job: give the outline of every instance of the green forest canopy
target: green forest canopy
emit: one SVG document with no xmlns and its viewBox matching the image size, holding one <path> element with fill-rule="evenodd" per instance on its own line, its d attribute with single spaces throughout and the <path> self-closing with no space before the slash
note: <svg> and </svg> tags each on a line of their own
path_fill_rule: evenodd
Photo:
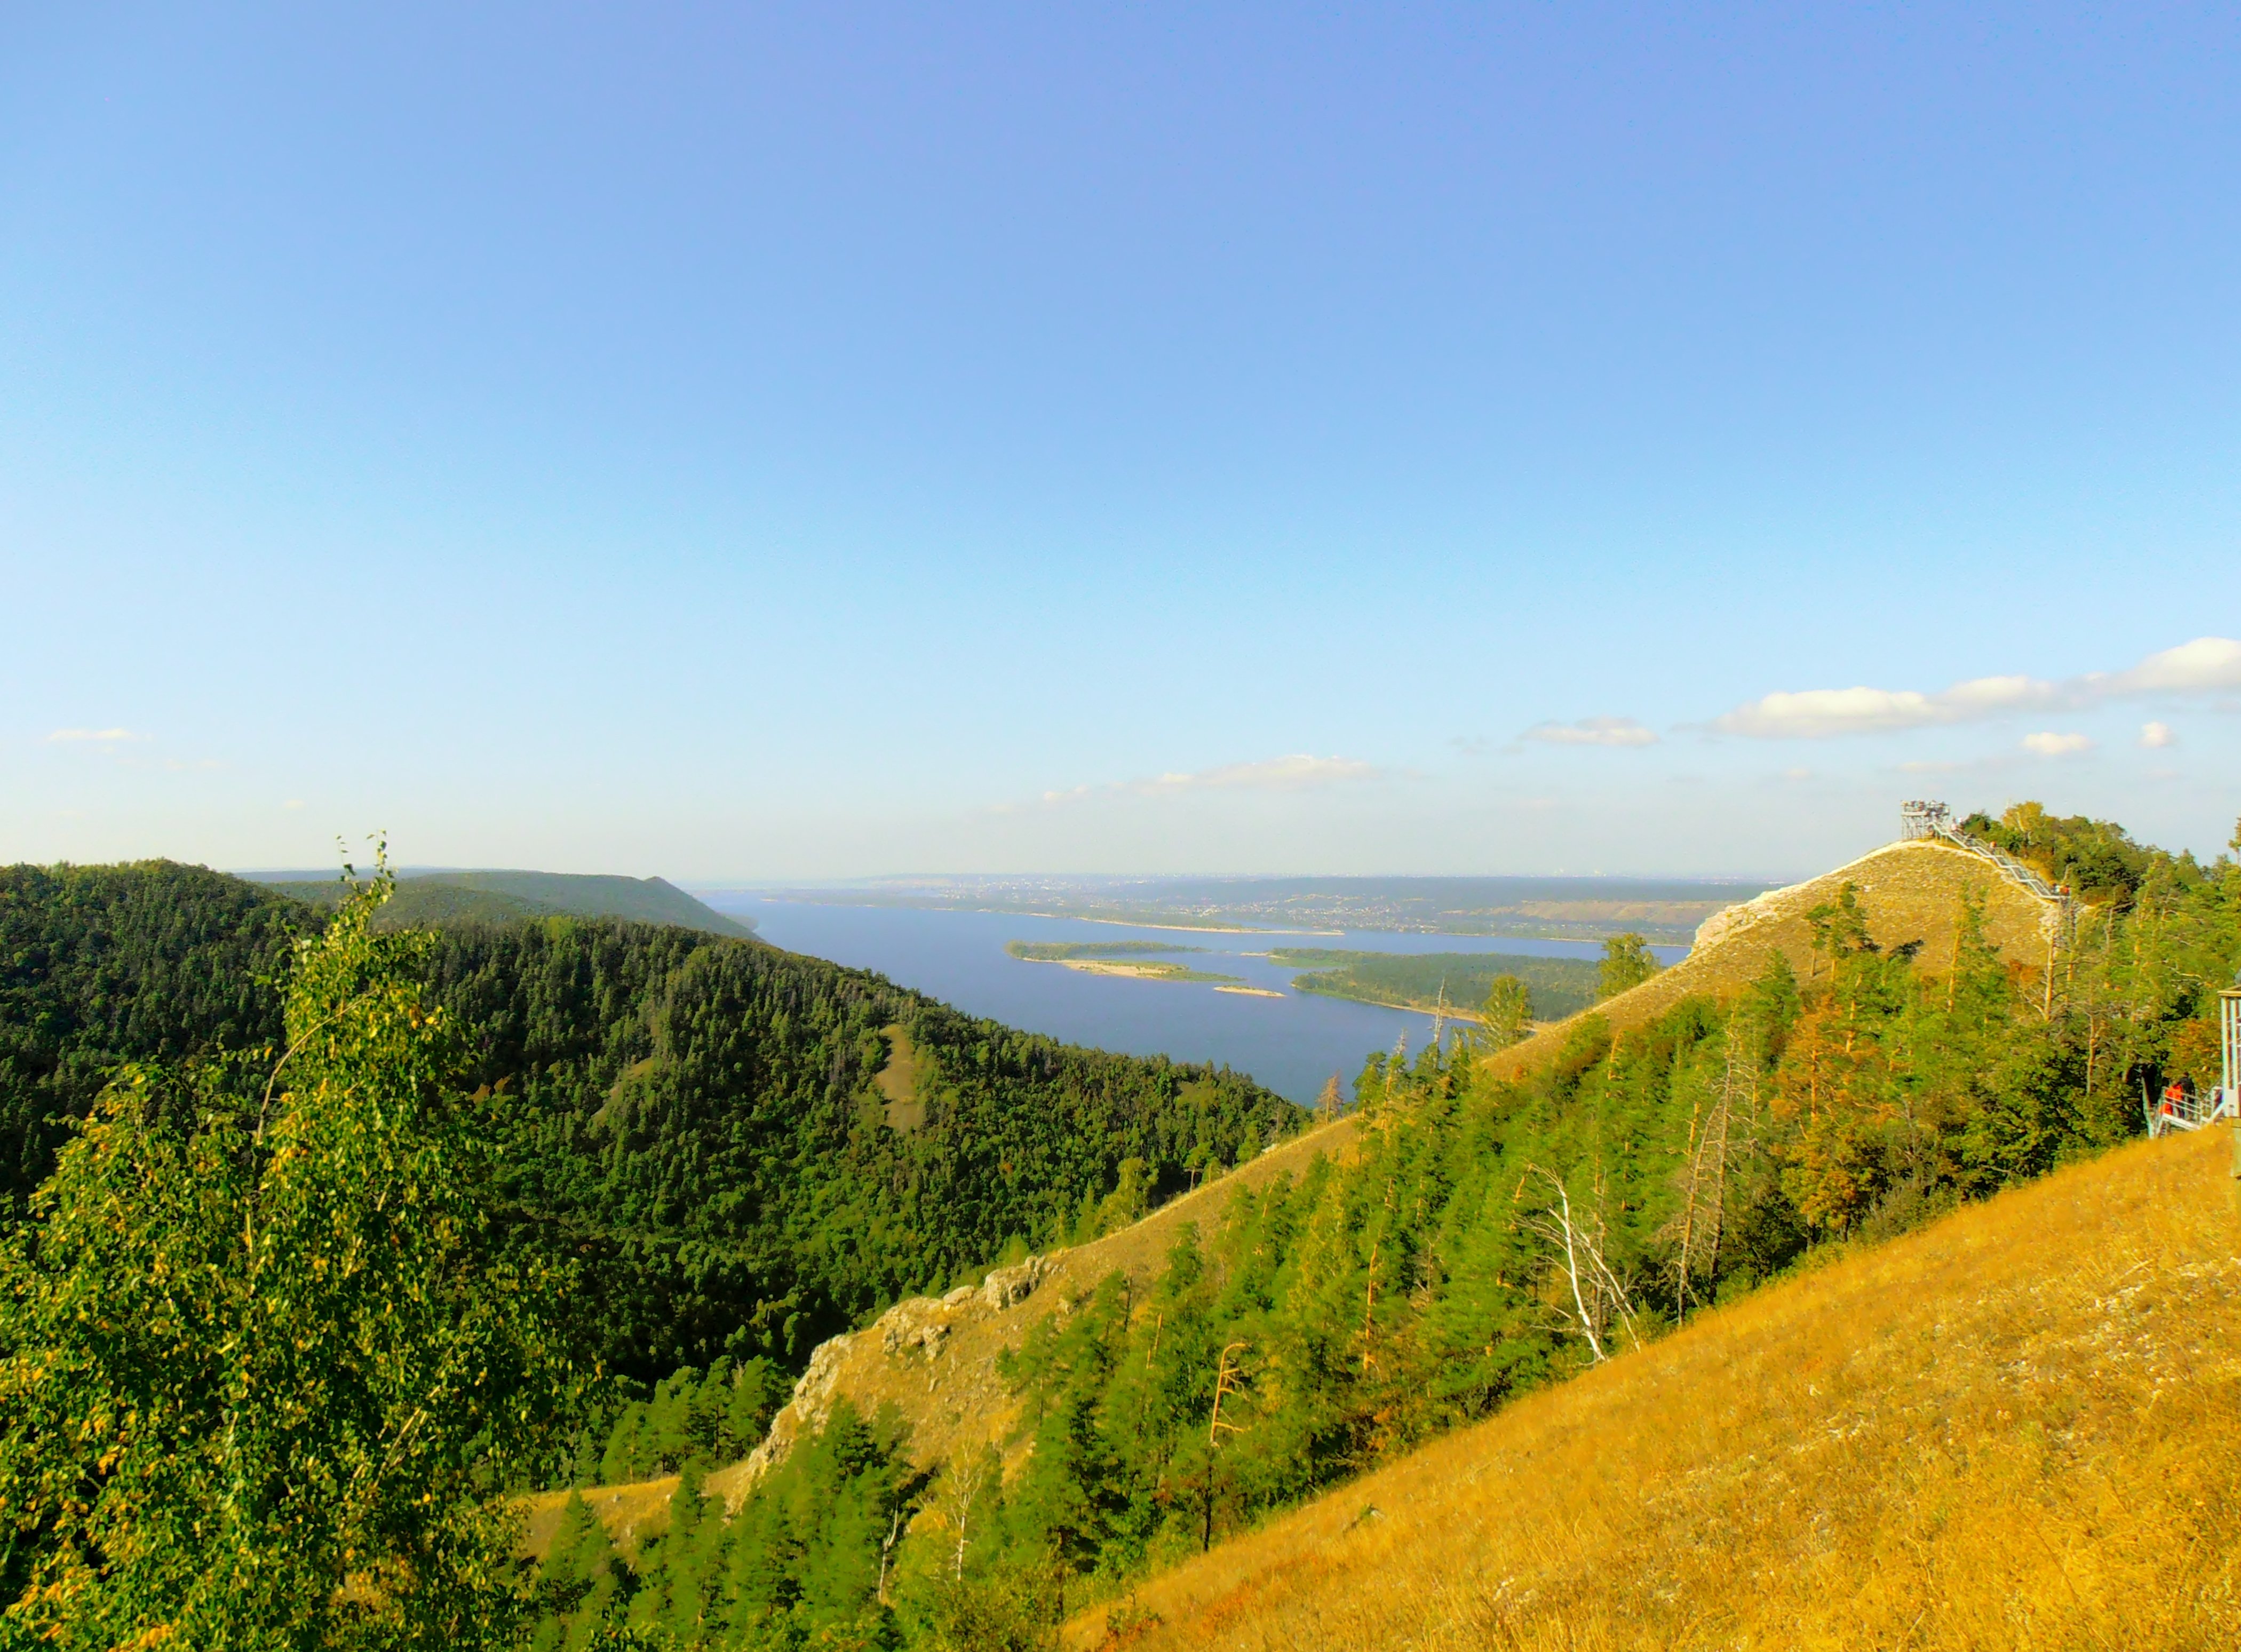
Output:
<svg viewBox="0 0 2241 1652">
<path fill-rule="evenodd" d="M 1058 1242 L 1131 1174 L 1159 1197 L 1184 1187 L 1192 1171 L 1234 1164 L 1300 1124 L 1301 1110 L 1228 1070 L 1107 1054 L 970 1018 L 879 978 L 746 940 L 605 920 L 549 919 L 439 930 L 423 962 L 433 998 L 458 1020 L 471 1078 L 501 1147 L 498 1178 L 514 1246 L 579 1267 L 585 1283 L 568 1305 L 583 1342 L 605 1368 L 646 1381 L 726 1355 L 798 1365 L 815 1344 L 905 1294 L 958 1283 L 1003 1256 Z M 0 869 L 0 1195 L 16 1217 L 113 1068 L 127 1060 L 178 1060 L 275 1042 L 291 934 L 322 920 L 308 907 L 217 873 L 157 861 L 132 866 Z M 880 1075 L 899 1027 L 913 1051 L 916 1129 L 890 1128 Z"/>
<path fill-rule="evenodd" d="M 574 1386 L 549 1309 L 569 1294 L 570 1271 L 506 1246 L 492 1186 L 493 1143 L 465 1088 L 454 1022 L 426 1000 L 426 932 L 370 934 L 379 884 L 353 900 L 290 961 L 273 1043 L 186 1064 L 128 1067 L 64 1148 L 33 1203 L 35 1222 L 0 1233 L 0 1645 L 97 1652 L 164 1645 L 276 1652 L 324 1648 L 500 1648 L 518 1643 L 527 1602 L 512 1578 L 518 1517 L 495 1492 L 532 1468 Z"/>
</svg>

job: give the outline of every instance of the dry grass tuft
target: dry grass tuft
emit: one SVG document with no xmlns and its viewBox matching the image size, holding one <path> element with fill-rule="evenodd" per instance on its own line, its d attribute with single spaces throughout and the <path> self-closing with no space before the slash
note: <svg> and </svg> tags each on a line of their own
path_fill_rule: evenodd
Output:
<svg viewBox="0 0 2241 1652">
<path fill-rule="evenodd" d="M 1127 1644 L 1142 1648 L 1335 1649 L 1876 1648 L 2230 1648 L 2241 1643 L 2241 1235 L 2224 1131 L 2125 1147 L 1707 1315 L 1669 1338 L 1562 1385 L 1138 1588 Z M 1107 1627 L 1096 1612 L 1068 1626 L 1069 1646 L 1098 1647 Z"/>
</svg>

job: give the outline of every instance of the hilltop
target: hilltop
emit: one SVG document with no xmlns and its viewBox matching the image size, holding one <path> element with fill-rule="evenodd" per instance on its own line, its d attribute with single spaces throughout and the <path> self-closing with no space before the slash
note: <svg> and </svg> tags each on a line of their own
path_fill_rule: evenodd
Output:
<svg viewBox="0 0 2241 1652">
<path fill-rule="evenodd" d="M 2231 1647 L 2241 1633 L 2241 1232 L 2224 1133 L 2131 1145 L 1700 1317 L 1682 1331 L 1556 1388 L 1143 1583 L 1124 1602 L 1074 1621 L 1067 1644 L 1137 1648 L 1949 1647 Z"/>
<path fill-rule="evenodd" d="M 666 925 L 737 939 L 753 934 L 753 924 L 721 914 L 661 878 L 490 869 L 400 872 L 395 893 L 380 913 L 379 924 L 385 930 L 464 923 L 501 923 L 534 918 L 567 916 Z M 326 910 L 338 905 L 347 888 L 331 872 L 313 873 L 267 873 L 253 880 L 266 888 Z"/>
<path fill-rule="evenodd" d="M 1886 953 L 1907 953 L 1923 974 L 1943 977 L 1953 970 L 1965 901 L 1981 900 L 1983 936 L 2024 979 L 2039 981 L 2057 956 L 2060 920 L 2056 906 L 2006 878 L 1986 861 L 1940 840 L 1925 839 L 1895 842 L 1809 881 L 1764 893 L 1709 915 L 1697 931 L 1689 956 L 1636 987 L 1547 1027 L 1501 1056 L 1499 1071 L 1515 1077 L 1555 1060 L 1587 1015 L 1599 1016 L 1614 1033 L 1646 1026 L 1692 994 L 1729 1000 L 1760 978 L 1776 954 L 1784 958 L 1800 980 L 1809 983 L 1829 966 L 1815 949 L 1810 913 L 1836 901 L 1846 885 L 1853 886 L 1870 918 L 1874 940 Z"/>
</svg>

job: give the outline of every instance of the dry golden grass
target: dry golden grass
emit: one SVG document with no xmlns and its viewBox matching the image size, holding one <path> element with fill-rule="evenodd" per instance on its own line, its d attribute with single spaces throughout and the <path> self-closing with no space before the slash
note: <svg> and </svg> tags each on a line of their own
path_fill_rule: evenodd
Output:
<svg viewBox="0 0 2241 1652">
<path fill-rule="evenodd" d="M 888 1056 L 873 1079 L 875 1087 L 883 1099 L 883 1115 L 886 1125 L 905 1134 L 913 1134 L 923 1126 L 927 1107 L 919 1091 L 924 1060 L 916 1050 L 906 1027 L 898 1023 L 881 1029 L 888 1047 Z"/>
<path fill-rule="evenodd" d="M 2047 961 L 2046 903 L 2003 878 L 1990 865 L 1960 850 L 1931 839 L 1895 843 L 1808 882 L 1768 893 L 1708 920 L 1689 956 L 1645 983 L 1585 1013 L 1602 1015 L 1616 1032 L 1645 1025 L 1693 993 L 1727 998 L 1758 979 L 1776 950 L 1784 954 L 1803 981 L 1816 966 L 1806 913 L 1836 898 L 1845 882 L 1858 886 L 1875 940 L 1888 949 L 1918 942 L 1917 967 L 1940 976 L 1951 969 L 1963 895 L 1974 892 L 1983 900 L 1985 933 L 2005 958 L 2035 976 Z M 1500 1071 L 1515 1077 L 1555 1059 L 1580 1016 L 1550 1025 L 1498 1058 Z"/>
<path fill-rule="evenodd" d="M 1145 1584 L 1125 1609 L 1154 1615 L 1114 1639 L 1135 1648 L 1341 1649 L 1883 1649 L 2232 1648 L 2241 1644 L 2241 1239 L 2226 1131 L 2124 1148 L 1717 1311 L 1665 1340 L 1554 1388 Z M 1068 1626 L 1073 1648 L 1107 1642 L 1103 1609 Z"/>
<path fill-rule="evenodd" d="M 586 1489 L 581 1495 L 607 1529 L 612 1541 L 626 1555 L 634 1555 L 641 1542 L 666 1530 L 670 1500 L 679 1484 L 679 1476 L 672 1475 L 640 1482 Z M 570 1493 L 565 1490 L 532 1494 L 522 1501 L 526 1520 L 524 1544 L 525 1551 L 541 1560 L 553 1540 Z"/>
</svg>

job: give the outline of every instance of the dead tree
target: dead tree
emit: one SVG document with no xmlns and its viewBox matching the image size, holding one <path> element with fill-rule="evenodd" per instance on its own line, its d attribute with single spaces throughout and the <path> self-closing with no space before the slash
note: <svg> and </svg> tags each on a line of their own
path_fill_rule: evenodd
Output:
<svg viewBox="0 0 2241 1652">
<path fill-rule="evenodd" d="M 876 1599 L 882 1605 L 888 1604 L 887 1584 L 893 1552 L 903 1531 L 905 1511 L 904 1506 L 899 1502 L 893 1513 L 890 1530 L 880 1544 L 880 1564 Z"/>
<path fill-rule="evenodd" d="M 1689 1140 L 1679 1176 L 1682 1206 L 1662 1235 L 1677 1242 L 1675 1278 L 1676 1321 L 1682 1319 L 1698 1272 L 1716 1273 L 1724 1229 L 1725 1196 L 1736 1143 L 1737 1104 L 1756 1088 L 1740 1021 L 1732 1018 L 1727 1032 L 1723 1072 L 1710 1108 L 1693 1105 Z"/>
<path fill-rule="evenodd" d="M 950 1461 L 940 1502 L 940 1511 L 955 1533 L 953 1560 L 953 1577 L 960 1581 L 967 1552 L 970 1515 L 991 1475 L 990 1455 L 985 1451 L 975 1454 L 960 1453 Z"/>
<path fill-rule="evenodd" d="M 1202 1495 L 1202 1554 L 1210 1549 L 1214 1503 L 1214 1471 L 1221 1431 L 1242 1434 L 1244 1427 L 1222 1419 L 1222 1400 L 1242 1392 L 1242 1372 L 1235 1359 L 1248 1344 L 1241 1341 L 1225 1346 L 1219 1357 L 1209 1428 L 1207 1458 Z"/>
<path fill-rule="evenodd" d="M 1512 1198 L 1522 1201 L 1528 1184 L 1537 1179 L 1554 1198 L 1522 1220 L 1522 1226 L 1549 1246 L 1554 1261 L 1563 1272 L 1571 1294 L 1576 1321 L 1596 1364 L 1610 1357 L 1603 1343 L 1610 1321 L 1616 1319 L 1637 1347 L 1641 1344 L 1630 1299 L 1603 1255 L 1604 1228 L 1599 1216 L 1584 1221 L 1575 1216 L 1563 1180 L 1538 1166 L 1529 1165 Z"/>
</svg>

